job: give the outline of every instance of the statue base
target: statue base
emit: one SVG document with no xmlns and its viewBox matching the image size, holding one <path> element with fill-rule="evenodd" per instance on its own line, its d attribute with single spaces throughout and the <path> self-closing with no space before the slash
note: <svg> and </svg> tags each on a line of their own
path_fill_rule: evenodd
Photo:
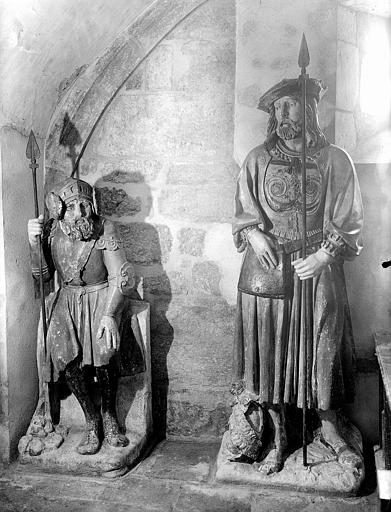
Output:
<svg viewBox="0 0 391 512">
<path fill-rule="evenodd" d="M 83 434 L 83 430 L 75 430 L 69 432 L 61 446 L 57 449 L 53 450 L 46 450 L 40 455 L 36 456 L 32 456 L 26 453 L 19 456 L 19 462 L 22 464 L 31 464 L 35 467 L 43 471 L 63 473 L 69 473 L 90 476 L 102 476 L 110 478 L 115 478 L 124 475 L 135 462 L 139 460 L 149 441 L 148 437 L 139 433 L 126 433 L 129 440 L 128 446 L 121 448 L 110 447 L 107 443 L 103 442 L 102 446 L 96 454 L 92 455 L 81 455 L 76 451 L 76 447 L 80 441 Z"/>
<path fill-rule="evenodd" d="M 126 447 L 111 447 L 104 440 L 98 452 L 93 455 L 82 455 L 75 451 L 83 435 L 85 424 L 85 418 L 81 408 L 73 393 L 60 401 L 60 425 L 50 425 L 47 432 L 42 410 L 43 402 L 37 406 L 38 411 L 31 423 L 28 432 L 19 442 L 19 460 L 21 464 L 31 464 L 44 471 L 89 475 L 99 475 L 113 478 L 124 475 L 140 458 L 151 442 L 152 426 L 150 334 L 149 319 L 149 303 L 132 299 L 129 325 L 134 335 L 134 342 L 138 346 L 144 362 L 137 373 L 121 377 L 118 384 L 117 397 L 117 412 L 120 428 L 130 441 Z"/>
<path fill-rule="evenodd" d="M 245 485 L 255 485 L 258 489 L 262 487 L 283 488 L 296 491 L 313 492 L 331 495 L 356 496 L 365 476 L 364 465 L 359 469 L 350 467 L 340 463 L 334 451 L 323 444 L 318 435 L 307 447 L 307 458 L 308 466 L 304 467 L 303 462 L 302 448 L 298 449 L 289 455 L 285 461 L 283 469 L 277 473 L 267 475 L 259 471 L 259 463 L 252 463 L 232 462 L 228 459 L 233 456 L 227 449 L 229 433 L 225 432 L 217 459 L 216 481 Z M 349 423 L 346 428 L 351 430 L 351 436 L 348 431 L 344 431 L 344 438 L 349 440 L 356 453 L 361 453 L 361 438 L 358 442 L 359 432 Z"/>
</svg>

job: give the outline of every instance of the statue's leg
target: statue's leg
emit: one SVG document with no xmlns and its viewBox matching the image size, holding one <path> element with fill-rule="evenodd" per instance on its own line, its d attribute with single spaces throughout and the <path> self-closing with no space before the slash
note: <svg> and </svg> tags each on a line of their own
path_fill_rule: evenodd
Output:
<svg viewBox="0 0 391 512">
<path fill-rule="evenodd" d="M 267 408 L 269 415 L 273 424 L 274 434 L 274 448 L 272 448 L 260 465 L 259 470 L 266 474 L 278 472 L 282 469 L 286 452 L 288 447 L 286 431 L 285 409 L 284 405 L 278 405 L 274 404 L 272 405 L 268 405 Z"/>
<path fill-rule="evenodd" d="M 90 392 L 87 385 L 87 378 L 83 369 L 78 366 L 77 362 L 73 361 L 66 367 L 65 372 L 66 381 L 68 385 L 80 404 L 84 413 L 86 421 L 86 428 L 83 436 L 77 448 L 78 453 L 83 454 L 93 454 L 97 452 L 100 446 L 99 435 L 101 417 L 90 395 Z"/>
<path fill-rule="evenodd" d="M 333 410 L 317 410 L 321 423 L 321 433 L 323 441 L 332 448 L 338 457 L 338 461 L 342 464 L 355 468 L 360 468 L 363 463 L 362 458 L 352 450 L 344 440 L 339 433 L 338 428 L 337 413 Z"/>
<path fill-rule="evenodd" d="M 110 364 L 105 366 L 96 367 L 96 371 L 98 382 L 100 387 L 102 410 L 103 427 L 105 439 L 110 446 L 119 447 L 123 447 L 129 444 L 128 438 L 120 432 L 116 411 L 116 397 L 118 382 L 117 372 L 113 366 Z"/>
</svg>

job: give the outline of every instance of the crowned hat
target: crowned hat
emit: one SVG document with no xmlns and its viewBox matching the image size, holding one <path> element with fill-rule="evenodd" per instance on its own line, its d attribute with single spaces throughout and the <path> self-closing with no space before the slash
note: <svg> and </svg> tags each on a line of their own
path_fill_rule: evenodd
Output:
<svg viewBox="0 0 391 512">
<path fill-rule="evenodd" d="M 296 96 L 301 97 L 302 89 L 301 80 L 297 79 L 284 79 L 272 87 L 259 98 L 258 109 L 268 112 L 275 101 L 280 98 L 286 96 Z M 306 96 L 314 98 L 318 103 L 327 89 L 321 81 L 313 78 L 306 78 Z"/>
<path fill-rule="evenodd" d="M 59 196 L 64 203 L 66 203 L 76 198 L 82 198 L 86 199 L 91 202 L 93 202 L 93 188 L 86 182 L 82 180 L 74 178 L 68 178 L 63 182 L 59 184 L 55 193 Z"/>
</svg>

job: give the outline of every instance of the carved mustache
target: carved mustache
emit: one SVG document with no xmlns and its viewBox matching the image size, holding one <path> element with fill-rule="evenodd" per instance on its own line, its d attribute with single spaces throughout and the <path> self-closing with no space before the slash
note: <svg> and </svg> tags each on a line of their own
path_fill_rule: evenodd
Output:
<svg viewBox="0 0 391 512">
<path fill-rule="evenodd" d="M 73 240 L 86 240 L 90 238 L 93 233 L 94 226 L 92 220 L 83 217 L 74 221 L 63 221 L 63 225 L 65 233 Z"/>
<path fill-rule="evenodd" d="M 277 129 L 277 133 L 282 139 L 287 140 L 293 139 L 299 135 L 301 131 L 301 122 L 296 122 L 289 119 L 287 119 L 280 122 Z"/>
</svg>

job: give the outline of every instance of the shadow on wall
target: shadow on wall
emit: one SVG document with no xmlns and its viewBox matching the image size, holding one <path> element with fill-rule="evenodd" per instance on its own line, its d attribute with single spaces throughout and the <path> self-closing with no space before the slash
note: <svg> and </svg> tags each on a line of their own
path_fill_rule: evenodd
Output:
<svg viewBox="0 0 391 512">
<path fill-rule="evenodd" d="M 57 184 L 69 177 L 74 177 L 79 178 L 78 166 L 77 164 L 79 155 L 77 146 L 80 146 L 81 142 L 81 138 L 79 132 L 76 127 L 71 121 L 68 113 L 66 113 L 63 120 L 62 128 L 59 140 L 59 144 L 68 148 L 67 155 L 71 162 L 69 175 L 66 175 L 64 172 L 54 168 L 45 168 L 44 188 L 46 193 L 53 189 Z"/>
<path fill-rule="evenodd" d="M 163 253 L 160 240 L 166 235 L 161 230 L 145 221 L 150 212 L 152 204 L 151 191 L 140 172 L 114 171 L 93 183 L 86 177 L 80 177 L 79 168 L 79 155 L 80 136 L 76 127 L 71 121 L 68 114 L 65 114 L 59 143 L 68 148 L 67 155 L 71 162 L 69 174 L 90 182 L 95 188 L 98 213 L 111 219 L 116 225 L 123 241 L 127 259 L 134 265 L 136 273 L 136 283 L 133 298 L 144 299 L 150 303 L 151 311 L 152 402 L 154 430 L 157 439 L 165 438 L 167 427 L 167 398 L 169 383 L 167 364 L 167 358 L 173 339 L 173 329 L 166 316 L 167 311 L 172 297 L 170 281 L 163 267 Z M 56 184 L 69 177 L 55 169 L 46 169 L 45 182 L 46 191 L 51 190 Z M 112 184 L 132 184 L 137 191 L 131 198 L 122 188 L 113 188 Z M 137 220 L 128 220 L 137 215 Z"/>
<path fill-rule="evenodd" d="M 124 247 L 128 260 L 134 265 L 136 273 L 135 298 L 141 298 L 149 302 L 151 307 L 151 329 L 152 401 L 154 432 L 158 439 L 162 439 L 166 436 L 167 424 L 167 399 L 169 383 L 167 364 L 167 358 L 173 339 L 173 329 L 166 316 L 172 296 L 170 281 L 163 267 L 163 252 L 161 246 L 161 235 L 158 228 L 145 221 L 150 212 L 152 204 L 152 197 L 150 188 L 145 182 L 144 177 L 140 172 L 127 173 L 120 171 L 114 171 L 108 175 L 104 176 L 95 183 L 97 205 L 100 215 L 108 217 L 115 223 L 124 242 Z M 112 182 L 121 183 L 125 182 L 134 184 L 135 196 L 130 197 L 123 189 L 108 187 Z M 126 217 L 137 215 L 137 221 L 128 221 Z"/>
<path fill-rule="evenodd" d="M 69 148 L 67 155 L 70 158 L 72 166 L 72 172 L 71 176 L 74 177 L 79 178 L 78 168 L 77 163 L 78 154 L 76 150 L 76 146 L 80 145 L 82 141 L 79 133 L 76 127 L 70 120 L 68 113 L 66 113 L 64 117 L 62 130 L 60 136 L 59 141 L 60 145 L 64 146 Z"/>
</svg>

